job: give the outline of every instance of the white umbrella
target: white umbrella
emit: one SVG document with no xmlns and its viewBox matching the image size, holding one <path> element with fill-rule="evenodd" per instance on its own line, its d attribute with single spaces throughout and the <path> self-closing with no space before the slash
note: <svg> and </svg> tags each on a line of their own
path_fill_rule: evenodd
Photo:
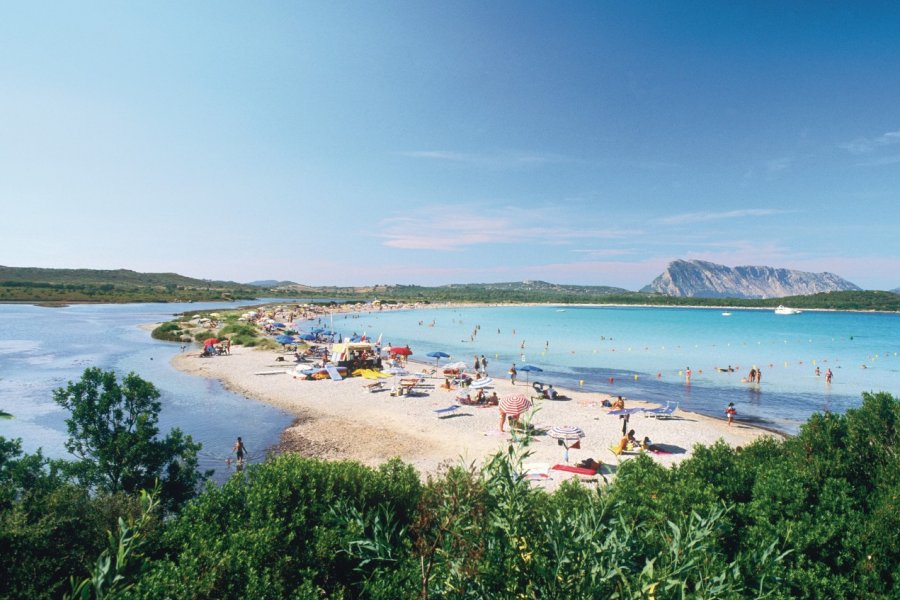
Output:
<svg viewBox="0 0 900 600">
<path fill-rule="evenodd" d="M 582 429 L 576 426 L 570 425 L 558 425 L 552 427 L 548 433 L 549 437 L 559 440 L 565 449 L 564 454 L 565 461 L 567 464 L 569 459 L 568 452 L 570 446 L 569 442 L 572 442 L 571 447 L 575 448 L 580 447 L 579 442 L 585 435 Z"/>
</svg>

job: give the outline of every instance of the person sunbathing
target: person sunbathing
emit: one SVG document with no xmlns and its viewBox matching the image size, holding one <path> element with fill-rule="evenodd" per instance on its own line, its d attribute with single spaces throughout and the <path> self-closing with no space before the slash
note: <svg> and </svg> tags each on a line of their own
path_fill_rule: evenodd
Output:
<svg viewBox="0 0 900 600">
<path fill-rule="evenodd" d="M 618 396 L 616 400 L 612 403 L 612 409 L 615 410 L 621 410 L 625 409 L 625 402 L 622 396 Z"/>
<path fill-rule="evenodd" d="M 633 449 L 633 448 L 638 446 L 637 440 L 635 438 L 635 432 L 633 429 L 628 431 L 628 433 L 621 438 L 616 448 L 616 454 L 619 454 L 627 450 Z"/>
<path fill-rule="evenodd" d="M 645 436 L 642 441 L 640 445 L 642 449 L 646 451 L 657 452 L 665 452 L 665 450 L 657 445 L 653 444 L 649 437 Z"/>
</svg>

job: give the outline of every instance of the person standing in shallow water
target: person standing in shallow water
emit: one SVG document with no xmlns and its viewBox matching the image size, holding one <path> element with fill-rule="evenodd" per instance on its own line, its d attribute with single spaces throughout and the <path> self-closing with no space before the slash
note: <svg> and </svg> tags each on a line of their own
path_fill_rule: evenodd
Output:
<svg viewBox="0 0 900 600">
<path fill-rule="evenodd" d="M 237 464 L 242 465 L 244 464 L 247 453 L 247 451 L 241 437 L 239 436 L 233 447 L 232 451 L 236 454 Z"/>
</svg>

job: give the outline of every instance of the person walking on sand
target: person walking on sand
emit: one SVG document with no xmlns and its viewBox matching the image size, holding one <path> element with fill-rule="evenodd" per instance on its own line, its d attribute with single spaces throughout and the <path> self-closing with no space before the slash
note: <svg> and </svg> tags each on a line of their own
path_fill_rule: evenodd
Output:
<svg viewBox="0 0 900 600">
<path fill-rule="evenodd" d="M 239 436 L 233 447 L 232 452 L 236 453 L 237 465 L 243 465 L 247 454 L 247 451 L 241 437 Z"/>
<path fill-rule="evenodd" d="M 733 402 L 730 402 L 726 408 L 725 411 L 728 421 L 728 425 L 731 426 L 733 422 L 734 416 L 736 413 L 736 409 Z"/>
<path fill-rule="evenodd" d="M 509 373 L 510 379 L 512 385 L 515 385 L 516 381 L 517 372 L 516 367 L 514 362 L 508 372 Z"/>
</svg>

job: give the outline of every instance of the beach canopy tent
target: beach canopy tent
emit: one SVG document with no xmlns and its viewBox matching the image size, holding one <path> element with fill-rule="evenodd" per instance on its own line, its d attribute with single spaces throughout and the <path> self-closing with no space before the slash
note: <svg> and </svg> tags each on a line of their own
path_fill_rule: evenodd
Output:
<svg viewBox="0 0 900 600">
<path fill-rule="evenodd" d="M 517 417 L 533 406 L 531 400 L 526 396 L 522 394 L 512 394 L 507 396 L 506 396 L 499 401 L 499 410 L 508 416 Z"/>
<path fill-rule="evenodd" d="M 543 369 L 533 365 L 527 364 L 522 366 L 517 369 L 518 372 L 526 372 L 526 385 L 528 382 L 528 374 L 531 372 L 543 372 Z"/>
<path fill-rule="evenodd" d="M 337 362 L 349 359 L 351 354 L 359 354 L 365 352 L 370 355 L 374 356 L 374 344 L 367 342 L 348 342 L 344 343 L 337 343 L 333 344 L 331 349 L 332 361 Z"/>
</svg>

